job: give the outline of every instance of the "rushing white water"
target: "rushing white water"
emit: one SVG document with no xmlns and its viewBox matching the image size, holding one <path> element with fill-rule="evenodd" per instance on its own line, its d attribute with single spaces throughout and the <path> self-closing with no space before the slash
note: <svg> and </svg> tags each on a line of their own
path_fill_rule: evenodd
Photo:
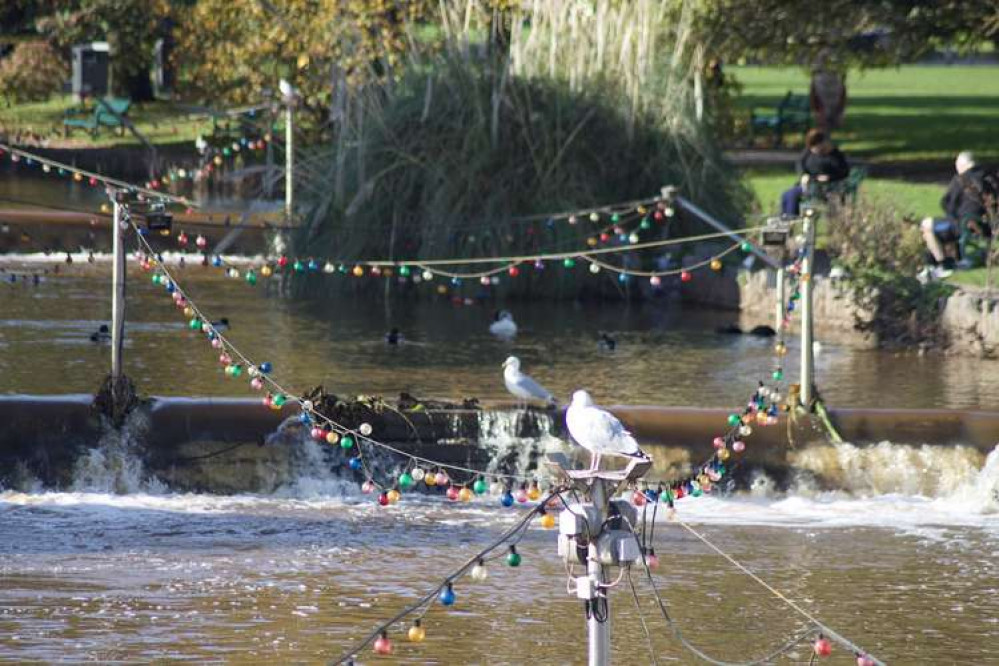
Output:
<svg viewBox="0 0 999 666">
<path fill-rule="evenodd" d="M 125 494 L 140 493 L 162 494 L 168 489 L 163 483 L 147 474 L 141 458 L 136 452 L 148 430 L 148 417 L 138 410 L 131 414 L 122 428 L 106 430 L 98 445 L 84 453 L 76 462 L 73 475 L 72 490 L 78 492 Z"/>
<path fill-rule="evenodd" d="M 977 453 L 968 448 L 912 447 L 884 442 L 872 447 L 837 446 L 831 450 L 798 455 L 808 464 L 807 471 L 828 475 L 837 469 L 848 476 L 864 470 L 866 481 L 855 480 L 836 490 L 817 490 L 813 482 L 802 482 L 780 492 L 764 476 L 758 476 L 749 491 L 725 497 L 711 495 L 677 501 L 678 516 L 692 523 L 802 527 L 877 527 L 906 531 L 937 527 L 978 527 L 999 533 L 999 448 L 990 452 L 981 465 L 973 464 Z M 360 494 L 355 479 L 341 477 L 331 466 L 323 446 L 305 440 L 292 465 L 293 479 L 268 495 L 218 495 L 169 493 L 162 483 L 147 476 L 129 447 L 128 437 L 108 441 L 80 460 L 71 492 L 7 492 L 0 494 L 0 503 L 11 505 L 53 505 L 116 509 L 142 508 L 184 513 L 223 512 L 258 513 L 336 510 L 346 516 L 380 510 L 372 497 Z M 470 504 L 448 503 L 440 498 L 410 494 L 393 510 L 414 519 L 443 509 L 449 522 L 508 522 L 516 512 L 501 509 L 495 496 L 476 497 Z M 526 465 L 543 452 L 565 446 L 549 434 L 527 442 L 512 435 L 521 426 L 514 417 L 484 420 L 488 445 L 496 448 L 495 460 L 513 458 Z M 125 430 L 134 434 L 141 430 L 141 424 L 132 424 Z M 888 485 L 882 476 L 895 477 L 897 481 Z"/>
<path fill-rule="evenodd" d="M 481 446 L 491 451 L 492 456 L 488 471 L 495 473 L 507 470 L 525 471 L 530 470 L 534 471 L 541 477 L 547 477 L 548 473 L 544 468 L 544 458 L 547 453 L 568 450 L 565 442 L 552 434 L 555 430 L 553 419 L 549 413 L 533 411 L 503 411 L 493 410 L 483 412 L 479 418 L 479 429 L 478 440 Z M 524 436 L 525 430 L 536 430 L 536 436 Z"/>
</svg>

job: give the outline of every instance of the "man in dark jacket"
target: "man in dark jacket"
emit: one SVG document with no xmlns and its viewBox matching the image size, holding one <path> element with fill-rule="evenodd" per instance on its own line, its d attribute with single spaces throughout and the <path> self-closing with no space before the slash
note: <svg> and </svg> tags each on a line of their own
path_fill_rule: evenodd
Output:
<svg viewBox="0 0 999 666">
<path fill-rule="evenodd" d="M 931 262 L 928 274 L 937 278 L 948 277 L 954 266 L 954 257 L 947 257 L 947 250 L 961 258 L 964 254 L 966 243 L 972 233 L 988 239 L 992 234 L 986 207 L 990 198 L 996 196 L 994 184 L 990 182 L 982 168 L 977 166 L 971 152 L 963 151 L 957 157 L 955 164 L 956 173 L 941 200 L 941 208 L 945 211 L 946 218 L 927 218 L 922 221 L 921 228 Z"/>
<path fill-rule="evenodd" d="M 796 217 L 800 214 L 800 203 L 805 193 L 817 187 L 846 179 L 849 174 L 849 165 L 843 153 L 834 146 L 823 131 L 813 128 L 806 135 L 805 143 L 806 147 L 796 164 L 797 172 L 799 176 L 799 183 L 782 194 L 781 201 L 781 215 Z"/>
</svg>

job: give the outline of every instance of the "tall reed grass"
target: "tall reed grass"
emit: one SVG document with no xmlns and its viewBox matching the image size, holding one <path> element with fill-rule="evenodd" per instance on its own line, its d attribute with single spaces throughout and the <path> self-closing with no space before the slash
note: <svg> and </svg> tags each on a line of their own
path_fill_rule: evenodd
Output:
<svg viewBox="0 0 999 666">
<path fill-rule="evenodd" d="M 552 211 L 584 208 L 655 195 L 663 185 L 672 184 L 716 214 L 736 217 L 748 203 L 750 196 L 725 163 L 707 128 L 695 119 L 692 78 L 696 65 L 685 14 L 678 20 L 657 0 L 532 0 L 510 14 L 493 13 L 481 0 L 441 0 L 435 40 L 413 38 L 408 65 L 385 83 L 349 91 L 335 110 L 336 137 L 330 145 L 314 147 L 300 164 L 299 187 L 308 206 L 304 230 L 296 240 L 300 252 L 342 260 L 431 258 L 515 254 L 584 247 L 593 226 L 518 222 L 513 218 Z M 553 294 L 552 277 L 526 286 L 535 294 Z M 579 286 L 560 284 L 557 293 L 576 294 Z M 644 232 L 649 239 L 663 230 Z"/>
</svg>

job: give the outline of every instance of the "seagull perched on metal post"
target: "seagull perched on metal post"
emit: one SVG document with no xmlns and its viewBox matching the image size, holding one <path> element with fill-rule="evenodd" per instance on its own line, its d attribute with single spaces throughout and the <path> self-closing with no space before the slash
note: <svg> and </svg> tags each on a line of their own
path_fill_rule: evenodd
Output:
<svg viewBox="0 0 999 666">
<path fill-rule="evenodd" d="M 585 390 L 578 390 L 573 394 L 572 401 L 566 412 L 566 423 L 569 433 L 576 442 L 591 452 L 591 460 L 590 471 L 596 471 L 599 467 L 601 456 L 607 455 L 648 460 L 649 456 L 640 449 L 638 443 L 632 435 L 615 416 L 595 405 L 590 395 Z"/>
<path fill-rule="evenodd" d="M 552 394 L 532 378 L 520 371 L 520 360 L 514 356 L 509 356 L 503 364 L 505 386 L 510 393 L 522 401 L 541 400 L 551 404 L 555 404 L 555 399 Z"/>
</svg>

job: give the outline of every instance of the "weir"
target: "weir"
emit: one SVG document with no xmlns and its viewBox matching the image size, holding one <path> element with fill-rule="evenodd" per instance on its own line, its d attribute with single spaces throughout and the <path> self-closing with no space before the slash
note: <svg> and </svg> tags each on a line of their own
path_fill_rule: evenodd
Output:
<svg viewBox="0 0 999 666">
<path fill-rule="evenodd" d="M 162 397 L 145 400 L 131 417 L 119 437 L 127 439 L 127 450 L 142 460 L 145 475 L 160 480 L 173 490 L 222 493 L 269 492 L 303 478 L 321 479 L 352 478 L 339 447 L 315 444 L 297 419 L 298 409 L 270 410 L 251 399 L 183 398 Z M 380 440 L 402 451 L 444 463 L 507 473 L 539 470 L 544 454 L 559 450 L 570 452 L 561 411 L 518 410 L 501 403 L 478 409 L 455 408 L 410 411 L 366 410 L 353 416 L 371 423 Z M 107 442 L 109 429 L 92 407 L 91 395 L 35 396 L 0 396 L 0 487 L 11 488 L 32 484 L 48 488 L 70 488 L 82 461 Z M 922 447 L 957 447 L 980 460 L 999 442 L 999 412 L 947 410 L 887 410 L 858 408 L 831 410 L 831 418 L 846 441 L 859 448 L 886 442 Z M 712 440 L 724 426 L 727 409 L 642 406 L 611 407 L 653 455 L 657 462 L 648 479 L 668 479 L 684 473 L 710 455 Z M 825 469 L 820 462 L 833 455 L 824 433 L 807 418 L 789 423 L 785 414 L 776 426 L 757 428 L 749 440 L 736 480 L 747 486 L 756 471 L 763 471 L 780 486 L 791 482 L 802 469 L 814 475 L 820 486 L 841 487 L 842 469 Z M 380 461 L 388 468 L 399 462 L 386 453 Z"/>
</svg>

